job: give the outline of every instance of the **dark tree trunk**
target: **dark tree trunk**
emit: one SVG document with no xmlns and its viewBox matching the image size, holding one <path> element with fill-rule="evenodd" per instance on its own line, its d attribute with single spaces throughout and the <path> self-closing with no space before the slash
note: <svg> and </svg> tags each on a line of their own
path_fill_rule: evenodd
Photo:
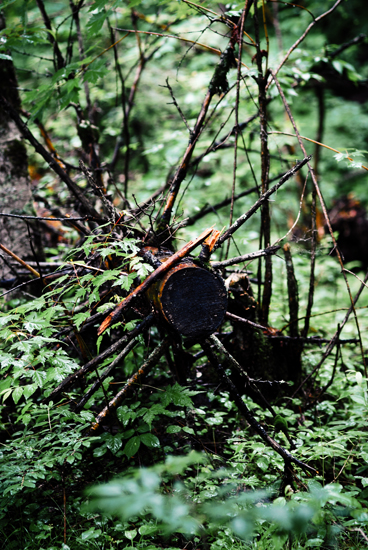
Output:
<svg viewBox="0 0 368 550">
<path fill-rule="evenodd" d="M 19 131 L 15 124 L 4 110 L 0 110 L 0 212 L 18 214 L 24 211 L 24 207 L 32 202 L 30 183 L 28 172 L 27 152 Z M 27 227 L 25 223 L 16 218 L 9 218 L 0 216 L 0 242 L 24 260 L 32 256 Z M 20 101 L 17 81 L 12 60 L 0 59 L 0 94 L 4 97 L 18 110 L 20 109 Z M 0 262 L 0 280 L 14 277 L 18 267 L 10 268 L 10 258 L 1 251 Z M 0 30 L 5 28 L 4 16 L 0 12 Z"/>
</svg>

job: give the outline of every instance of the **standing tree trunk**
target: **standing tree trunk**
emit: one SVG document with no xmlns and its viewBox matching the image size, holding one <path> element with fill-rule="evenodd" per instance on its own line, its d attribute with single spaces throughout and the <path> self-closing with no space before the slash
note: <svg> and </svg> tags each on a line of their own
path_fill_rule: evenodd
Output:
<svg viewBox="0 0 368 550">
<path fill-rule="evenodd" d="M 26 204 L 30 202 L 32 198 L 28 173 L 28 166 L 26 149 L 20 133 L 15 124 L 10 118 L 5 110 L 0 110 L 0 213 L 20 213 Z M 0 216 L 0 242 L 23 259 L 32 256 L 28 233 L 26 225 L 18 219 Z M 18 110 L 20 109 L 20 101 L 17 86 L 17 80 L 12 60 L 0 58 L 0 94 L 4 97 Z M 0 262 L 0 280 L 12 277 L 16 274 L 16 269 L 10 267 L 10 259 L 1 251 Z M 3 16 L 0 12 L 0 29 L 5 29 L 5 21 Z"/>
</svg>

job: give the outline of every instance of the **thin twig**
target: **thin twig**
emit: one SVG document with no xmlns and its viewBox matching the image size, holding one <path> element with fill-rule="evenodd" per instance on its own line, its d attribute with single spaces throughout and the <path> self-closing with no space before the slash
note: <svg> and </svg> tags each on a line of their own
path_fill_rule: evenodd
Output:
<svg viewBox="0 0 368 550">
<path fill-rule="evenodd" d="M 282 247 L 279 245 L 274 245 L 259 251 L 246 254 L 223 261 L 215 261 L 211 262 L 211 266 L 215 268 L 222 268 L 240 263 L 251 261 L 257 258 L 275 254 Z"/>
<path fill-rule="evenodd" d="M 290 48 L 277 68 L 274 72 L 272 76 L 276 76 L 291 54 L 305 38 L 314 25 L 322 19 L 333 12 L 342 1 L 343 0 L 337 0 L 333 6 L 329 10 L 322 14 L 318 17 L 312 22 L 310 24 L 302 35 L 298 39 Z M 266 92 L 272 82 L 272 79 L 266 87 Z"/>
<path fill-rule="evenodd" d="M 22 215 L 3 213 L 0 212 L 0 216 L 5 217 L 9 217 L 22 219 L 27 220 L 53 221 L 86 221 L 97 220 L 97 219 L 86 216 L 80 217 L 69 217 L 67 216 L 59 218 L 57 217 L 46 217 L 38 216 Z"/>
<path fill-rule="evenodd" d="M 91 436 L 97 433 L 101 426 L 101 422 L 109 415 L 111 411 L 116 409 L 120 404 L 123 399 L 127 396 L 129 392 L 133 390 L 135 385 L 142 380 L 152 367 L 155 366 L 163 354 L 168 344 L 168 340 L 163 340 L 153 351 L 135 374 L 128 380 L 124 386 L 102 411 L 98 415 L 95 421 L 88 431 L 86 435 Z"/>
<path fill-rule="evenodd" d="M 100 354 L 91 360 L 77 371 L 67 377 L 58 385 L 44 401 L 45 402 L 54 401 L 59 394 L 64 391 L 82 377 L 83 375 L 92 370 L 105 359 L 122 347 L 122 345 L 131 340 L 152 324 L 154 318 L 152 313 L 131 331 L 125 335 Z"/>
<path fill-rule="evenodd" d="M 255 323 L 245 318 L 240 317 L 229 312 L 225 312 L 225 317 L 229 319 L 231 321 L 242 323 L 249 325 L 255 328 L 262 329 L 260 330 L 267 331 L 268 327 Z"/>
<path fill-rule="evenodd" d="M 341 268 L 343 276 L 349 297 L 353 313 L 358 334 L 360 348 L 361 352 L 362 360 L 364 367 L 365 376 L 367 379 L 367 368 L 359 324 L 357 314 L 355 308 L 355 302 L 352 296 L 349 283 L 345 272 L 344 271 L 344 266 L 341 254 L 338 247 L 332 228 L 324 200 L 313 169 L 308 159 L 308 166 L 314 186 L 316 190 L 321 206 L 336 252 Z M 286 112 L 297 136 L 300 147 L 304 155 L 306 155 L 304 144 L 298 130 L 294 119 L 282 89 L 274 72 L 271 71 L 272 74 L 284 106 Z M 334 5 L 336 6 L 338 2 Z"/>
<path fill-rule="evenodd" d="M 240 30 L 238 33 L 238 47 L 239 55 L 237 63 L 237 74 L 236 89 L 235 106 L 234 145 L 233 175 L 232 183 L 229 225 L 232 226 L 235 198 L 236 181 L 237 167 L 238 141 L 239 129 L 239 108 L 240 94 L 241 72 L 242 42 L 244 27 L 245 16 L 248 11 L 247 7 L 249 3 L 249 0 L 245 0 L 245 4 L 240 19 Z M 227 258 L 229 253 L 231 241 L 229 239 L 225 257 L 225 261 Z"/>
<path fill-rule="evenodd" d="M 313 468 L 297 459 L 272 438 L 268 434 L 264 428 L 259 424 L 239 394 L 235 386 L 226 374 L 224 370 L 211 350 L 210 339 L 201 344 L 208 358 L 213 365 L 219 372 L 223 380 L 225 386 L 228 390 L 232 399 L 233 399 L 239 410 L 251 427 L 258 433 L 265 443 L 277 452 L 283 459 L 286 465 L 287 464 L 293 463 L 311 474 L 315 476 L 318 472 Z"/>
<path fill-rule="evenodd" d="M 216 249 L 220 246 L 238 230 L 260 207 L 260 206 L 288 180 L 303 166 L 311 159 L 311 156 L 306 156 L 302 161 L 298 161 L 293 168 L 283 175 L 277 184 L 276 184 L 260 197 L 248 211 L 237 219 L 229 229 L 223 233 L 217 242 L 214 248 Z"/>
<path fill-rule="evenodd" d="M 165 206 L 163 214 L 161 216 L 158 226 L 158 231 L 164 231 L 170 223 L 173 207 L 179 192 L 181 184 L 186 177 L 193 152 L 202 133 L 208 110 L 213 97 L 217 93 L 223 93 L 228 90 L 227 74 L 231 67 L 234 59 L 233 46 L 231 39 L 226 49 L 221 55 L 220 60 L 216 67 L 208 88 L 189 141 L 187 148 L 171 182 L 170 191 Z"/>
<path fill-rule="evenodd" d="M 5 253 L 13 258 L 35 276 L 40 279 L 41 275 L 37 271 L 20 258 L 14 253 L 7 248 L 2 244 L 0 242 L 0 249 L 2 249 Z"/>
<path fill-rule="evenodd" d="M 55 69 L 58 70 L 62 69 L 66 65 L 62 55 L 57 42 L 54 36 L 54 32 L 52 28 L 51 22 L 45 8 L 44 4 L 42 0 L 36 0 L 38 6 L 43 18 L 45 25 L 48 30 L 47 36 L 54 49 L 54 60 Z M 56 63 L 55 61 L 56 57 Z"/>
<path fill-rule="evenodd" d="M 320 361 L 308 375 L 294 392 L 292 398 L 296 397 L 295 396 L 305 384 L 320 368 L 324 362 L 331 353 L 333 349 L 337 342 L 341 341 L 339 338 L 341 332 L 348 320 L 352 311 L 355 311 L 355 305 L 360 297 L 361 293 L 365 287 L 368 280 L 368 271 L 366 276 L 354 298 L 352 303 L 347 312 L 343 320 L 336 331 L 334 335 L 330 340 L 322 357 Z M 361 343 L 361 337 L 357 340 Z"/>
<path fill-rule="evenodd" d="M 103 381 L 107 378 L 117 365 L 122 362 L 125 358 L 135 346 L 137 344 L 137 340 L 133 338 L 128 344 L 112 362 L 104 371 L 99 377 L 99 378 L 91 387 L 85 394 L 76 406 L 74 410 L 76 412 L 80 411 L 91 397 L 98 389 L 101 385 Z"/>
<path fill-rule="evenodd" d="M 169 79 L 167 76 L 166 81 L 166 86 L 162 86 L 165 87 L 169 90 L 173 103 L 175 106 L 189 133 L 190 135 L 191 133 L 191 129 L 187 121 L 185 116 L 176 100 L 172 89 L 169 83 Z"/>
</svg>

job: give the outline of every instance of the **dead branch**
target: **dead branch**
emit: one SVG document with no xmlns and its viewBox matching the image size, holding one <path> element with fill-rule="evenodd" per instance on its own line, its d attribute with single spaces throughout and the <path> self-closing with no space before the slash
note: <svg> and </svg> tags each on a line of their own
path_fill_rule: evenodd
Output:
<svg viewBox="0 0 368 550">
<path fill-rule="evenodd" d="M 88 372 L 90 372 L 106 358 L 113 354 L 127 342 L 129 342 L 152 324 L 154 318 L 153 314 L 150 314 L 137 326 L 133 330 L 126 334 L 103 352 L 94 358 L 74 373 L 70 375 L 59 384 L 44 401 L 45 403 L 58 397 L 60 393 L 66 390 L 69 386 L 73 384 Z"/>
<path fill-rule="evenodd" d="M 45 25 L 48 30 L 47 36 L 54 49 L 54 61 L 55 70 L 60 70 L 66 65 L 64 60 L 57 41 L 55 38 L 53 29 L 52 28 L 51 22 L 45 8 L 44 4 L 42 0 L 36 0 L 38 6 L 43 18 Z M 56 57 L 56 63 L 55 61 Z"/>
<path fill-rule="evenodd" d="M 255 328 L 262 329 L 260 330 L 267 331 L 268 327 L 255 323 L 254 322 L 244 318 L 238 316 L 229 312 L 226 312 L 225 317 L 232 321 L 249 325 Z"/>
<path fill-rule="evenodd" d="M 121 364 L 124 359 L 130 352 L 134 348 L 137 343 L 137 339 L 132 339 L 128 344 L 112 362 L 104 371 L 99 377 L 97 381 L 93 384 L 76 406 L 74 410 L 76 412 L 80 411 L 91 397 L 98 389 L 102 383 L 110 374 L 118 364 Z"/>
<path fill-rule="evenodd" d="M 213 97 L 216 93 L 226 92 L 228 89 L 227 74 L 234 62 L 234 46 L 231 40 L 229 45 L 221 55 L 220 60 L 215 70 L 211 80 L 198 117 L 190 138 L 188 146 L 171 183 L 170 190 L 163 213 L 160 219 L 158 226 L 159 231 L 164 231 L 170 222 L 173 207 L 179 191 L 182 182 L 186 177 L 193 152 L 203 129 L 203 127 L 210 104 Z"/>
<path fill-rule="evenodd" d="M 104 193 L 102 188 L 98 184 L 94 176 L 92 171 L 87 167 L 80 158 L 79 165 L 81 170 L 86 177 L 87 181 L 90 186 L 100 198 L 105 208 L 111 222 L 115 224 L 121 215 L 112 203 L 107 198 Z"/>
<path fill-rule="evenodd" d="M 299 333 L 298 330 L 298 313 L 299 307 L 298 288 L 297 281 L 295 275 L 289 243 L 287 243 L 283 246 L 283 250 L 285 258 L 287 277 L 289 308 L 290 319 L 289 324 L 289 333 L 291 337 L 297 337 Z"/>
<path fill-rule="evenodd" d="M 321 205 L 322 210 L 334 245 L 341 268 L 353 312 L 358 335 L 362 359 L 364 367 L 365 376 L 367 379 L 367 368 L 359 324 L 354 302 L 347 277 L 344 271 L 344 266 L 341 254 L 337 245 L 336 239 L 333 232 L 330 221 L 322 194 L 312 167 L 308 158 L 307 162 L 313 183 Z M 297 136 L 300 147 L 305 156 L 306 152 L 303 141 L 298 130 L 294 119 L 282 89 L 274 72 L 272 74 L 284 106 L 286 112 Z M 340 0 L 337 1 L 334 7 L 338 4 Z"/>
<path fill-rule="evenodd" d="M 242 399 L 233 383 L 226 374 L 225 371 L 218 361 L 211 348 L 209 339 L 201 344 L 205 352 L 212 365 L 217 369 L 220 374 L 223 381 L 224 385 L 229 392 L 231 397 L 236 404 L 239 410 L 249 424 L 262 439 L 269 446 L 273 449 L 283 458 L 284 462 L 288 465 L 292 463 L 296 465 L 312 475 L 316 475 L 318 472 L 312 467 L 295 458 L 292 454 L 277 443 L 274 439 L 270 437 L 266 431 L 257 421 Z"/>
<path fill-rule="evenodd" d="M 305 38 L 314 25 L 322 19 L 334 11 L 337 7 L 343 0 L 337 0 L 333 6 L 328 10 L 315 19 L 310 24 L 302 35 L 298 39 L 290 48 L 277 68 L 274 72 L 272 76 L 276 76 L 282 67 L 288 59 L 293 51 L 294 51 Z M 272 79 L 268 84 L 266 90 L 268 89 L 272 82 Z"/>
<path fill-rule="evenodd" d="M 27 220 L 53 221 L 65 221 L 63 222 L 72 221 L 86 221 L 93 220 L 93 218 L 87 217 L 89 216 L 78 217 L 68 217 L 68 216 L 57 218 L 59 217 L 49 217 L 35 216 L 23 215 L 3 213 L 0 212 L 0 216 L 5 217 L 17 218 Z"/>
<path fill-rule="evenodd" d="M 240 263 L 251 261 L 257 258 L 275 254 L 281 247 L 278 245 L 274 245 L 259 251 L 251 253 L 246 254 L 223 261 L 215 261 L 211 262 L 211 266 L 215 268 L 222 268 L 226 267 Z"/>
<path fill-rule="evenodd" d="M 298 161 L 293 168 L 286 173 L 282 177 L 277 184 L 276 184 L 265 193 L 261 195 L 261 196 L 247 212 L 241 216 L 230 226 L 228 230 L 223 233 L 219 239 L 216 244 L 215 249 L 222 245 L 225 241 L 229 238 L 249 219 L 270 196 L 274 193 L 304 165 L 309 162 L 312 157 L 307 155 L 302 161 Z"/>
<path fill-rule="evenodd" d="M 12 252 L 2 244 L 0 242 L 0 249 L 1 249 L 7 254 L 14 259 L 29 271 L 35 276 L 39 279 L 41 277 L 39 273 L 33 268 Z"/>
<path fill-rule="evenodd" d="M 203 206 L 197 213 L 189 217 L 185 222 L 185 226 L 189 226 L 194 224 L 200 219 L 208 214 L 216 212 L 219 209 L 229 205 L 231 203 L 232 197 L 226 199 L 214 205 Z M 239 199 L 252 193 L 257 192 L 257 187 L 253 187 L 246 190 L 234 196 L 234 201 Z"/>
<path fill-rule="evenodd" d="M 153 366 L 155 366 L 163 354 L 168 344 L 168 340 L 163 340 L 153 351 L 148 358 L 134 375 L 128 380 L 124 386 L 118 393 L 99 414 L 96 418 L 95 423 L 91 426 L 86 435 L 89 436 L 95 435 L 101 427 L 101 422 L 114 410 L 119 406 L 121 402 L 135 387 L 135 385 L 139 384 Z"/>
<path fill-rule="evenodd" d="M 368 280 L 368 271 L 358 291 L 355 296 L 351 305 L 342 322 L 338 327 L 334 335 L 329 342 L 323 355 L 320 361 L 314 368 L 310 374 L 306 377 L 300 385 L 294 392 L 291 398 L 294 398 L 295 396 L 305 384 L 319 369 L 322 365 L 326 359 L 331 353 L 335 346 L 338 342 L 342 342 L 339 337 L 343 328 L 347 322 L 349 318 L 352 311 L 355 311 L 355 306 L 362 292 L 365 287 Z"/>
</svg>

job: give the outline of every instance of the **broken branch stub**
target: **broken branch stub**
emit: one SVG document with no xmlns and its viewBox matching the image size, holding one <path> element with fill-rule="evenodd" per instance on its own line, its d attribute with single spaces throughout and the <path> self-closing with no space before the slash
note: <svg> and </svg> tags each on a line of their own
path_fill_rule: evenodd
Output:
<svg viewBox="0 0 368 550">
<path fill-rule="evenodd" d="M 155 308 L 163 317 L 172 328 L 185 337 L 196 338 L 207 337 L 217 329 L 223 321 L 227 307 L 227 291 L 223 280 L 219 275 L 198 266 L 189 259 L 178 264 L 169 271 L 149 289 L 148 296 Z"/>
</svg>

